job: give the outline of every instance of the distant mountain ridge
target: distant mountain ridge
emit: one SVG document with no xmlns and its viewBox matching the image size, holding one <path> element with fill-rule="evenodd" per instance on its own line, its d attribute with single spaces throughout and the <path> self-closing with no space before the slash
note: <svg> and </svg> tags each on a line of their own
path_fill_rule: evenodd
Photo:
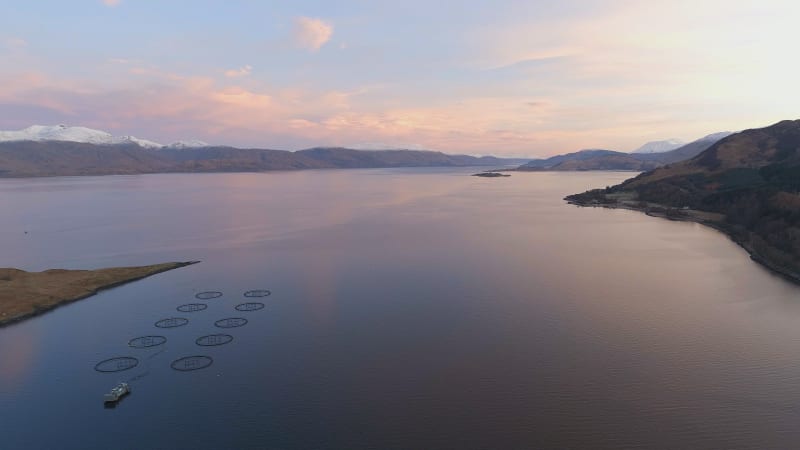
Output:
<svg viewBox="0 0 800 450">
<path fill-rule="evenodd" d="M 373 151 L 342 148 L 314 148 L 295 152 L 269 149 L 244 149 L 222 146 L 145 148 L 131 142 L 114 144 L 93 144 L 80 142 L 47 140 L 41 141 L 24 140 L 0 142 L 0 177 L 68 176 L 184 172 L 256 172 L 260 171 L 339 168 L 354 168 L 464 166 L 511 166 L 520 164 L 526 160 L 462 155 L 450 155 L 439 152 L 410 150 L 387 150 Z"/>
<path fill-rule="evenodd" d="M 645 171 L 691 158 L 709 147 L 719 140 L 731 134 L 730 132 L 721 132 L 708 135 L 672 150 L 663 152 L 626 153 L 612 150 L 590 149 L 551 157 L 544 159 L 534 159 L 516 169 L 522 171 L 576 171 L 599 170 L 618 170 Z"/>
<path fill-rule="evenodd" d="M 107 132 L 84 127 L 34 125 L 21 130 L 0 132 L 0 177 L 66 176 L 179 172 L 227 172 L 343 168 L 462 166 L 501 166 L 516 165 L 528 160 L 460 155 L 450 155 L 439 152 L 420 150 L 359 150 L 335 147 L 320 147 L 292 152 L 281 150 L 251 148 L 245 149 L 226 146 L 214 146 L 199 140 L 180 141 L 167 145 L 131 136 L 114 136 Z"/>
</svg>

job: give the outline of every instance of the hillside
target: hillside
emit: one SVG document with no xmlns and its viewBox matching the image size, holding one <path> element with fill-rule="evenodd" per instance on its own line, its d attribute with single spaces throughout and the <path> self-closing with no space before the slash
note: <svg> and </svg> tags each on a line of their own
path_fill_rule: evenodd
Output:
<svg viewBox="0 0 800 450">
<path fill-rule="evenodd" d="M 532 160 L 516 169 L 520 171 L 569 171 L 592 170 L 646 170 L 641 167 L 646 164 L 650 168 L 658 167 L 649 163 L 645 163 L 635 155 L 604 149 L 588 149 L 576 152 L 554 156 L 549 158 Z"/>
<path fill-rule="evenodd" d="M 295 154 L 304 157 L 338 168 L 400 167 L 453 166 L 492 166 L 512 164 L 520 160 L 506 159 L 491 157 L 476 157 L 465 155 L 450 155 L 439 152 L 415 150 L 357 150 L 345 148 L 314 148 L 295 152 Z"/>
<path fill-rule="evenodd" d="M 317 148 L 293 152 L 280 150 L 258 149 L 242 149 L 231 147 L 214 146 L 196 147 L 166 146 L 158 149 L 146 148 L 132 143 L 114 144 L 96 144 L 68 141 L 9 141 L 0 143 L 0 177 L 22 177 L 133 174 L 176 172 L 252 172 L 258 171 L 339 168 L 421 167 L 442 166 L 498 166 L 520 164 L 521 160 L 508 160 L 491 157 L 477 157 L 462 155 L 449 155 L 439 152 L 403 150 L 370 151 L 341 148 Z"/>
<path fill-rule="evenodd" d="M 750 252 L 753 257 L 771 268 L 800 281 L 800 120 L 787 120 L 762 129 L 746 130 L 723 139 L 689 160 L 669 165 L 644 173 L 617 186 L 570 196 L 566 200 L 580 205 L 591 206 L 625 207 L 668 216 L 675 219 L 694 220 L 713 226 L 725 232 Z"/>
<path fill-rule="evenodd" d="M 0 142 L 0 177 L 29 177 L 40 176 L 125 174 L 152 173 L 169 170 L 174 167 L 174 162 L 159 152 L 146 150 L 139 146 L 131 144 L 119 145 L 101 145 L 73 142 L 52 142 L 19 141 L 15 142 Z"/>
</svg>

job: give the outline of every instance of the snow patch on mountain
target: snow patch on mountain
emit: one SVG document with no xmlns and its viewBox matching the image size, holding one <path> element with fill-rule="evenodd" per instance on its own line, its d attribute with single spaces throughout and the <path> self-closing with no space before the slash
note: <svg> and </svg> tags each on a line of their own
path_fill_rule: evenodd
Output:
<svg viewBox="0 0 800 450">
<path fill-rule="evenodd" d="M 112 144 L 135 144 L 140 146 L 144 148 L 160 148 L 164 146 L 159 143 L 152 141 L 144 139 L 137 138 L 133 136 L 122 136 L 120 137 L 114 137 L 112 140 Z"/>
<path fill-rule="evenodd" d="M 661 153 L 673 150 L 682 146 L 686 144 L 685 142 L 679 139 L 667 139 L 669 140 L 655 141 L 649 142 L 640 147 L 631 153 Z"/>
<path fill-rule="evenodd" d="M 178 141 L 168 145 L 167 148 L 176 149 L 198 148 L 205 147 L 209 147 L 211 144 L 198 140 L 189 140 L 185 141 Z"/>
</svg>

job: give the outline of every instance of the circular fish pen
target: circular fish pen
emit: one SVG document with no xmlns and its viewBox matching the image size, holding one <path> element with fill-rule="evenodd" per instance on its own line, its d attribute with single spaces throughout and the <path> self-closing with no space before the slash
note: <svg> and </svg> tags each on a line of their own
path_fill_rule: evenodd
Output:
<svg viewBox="0 0 800 450">
<path fill-rule="evenodd" d="M 224 293 L 217 291 L 206 291 L 195 294 L 195 298 L 203 300 L 213 299 L 221 297 Z"/>
<path fill-rule="evenodd" d="M 188 324 L 188 319 L 184 318 L 175 317 L 173 318 L 167 318 L 160 320 L 155 323 L 155 326 L 161 328 L 173 328 L 183 326 Z"/>
<path fill-rule="evenodd" d="M 265 307 L 265 303 L 255 302 L 249 302 L 243 303 L 235 306 L 236 311 L 243 311 L 247 312 L 260 310 Z"/>
<path fill-rule="evenodd" d="M 196 355 L 194 356 L 189 356 L 177 359 L 171 363 L 171 368 L 175 370 L 184 372 L 198 370 L 206 368 L 212 365 L 213 361 L 212 357 L 201 355 Z"/>
<path fill-rule="evenodd" d="M 200 346 L 217 346 L 224 345 L 229 343 L 233 340 L 233 336 L 228 334 L 212 334 L 197 338 L 195 342 Z"/>
<path fill-rule="evenodd" d="M 213 324 L 217 327 L 222 328 L 234 328 L 243 326 L 247 324 L 248 320 L 245 318 L 234 317 L 232 318 L 227 318 L 218 320 Z"/>
<path fill-rule="evenodd" d="M 95 365 L 94 369 L 98 372 L 108 373 L 119 372 L 131 369 L 137 366 L 139 362 L 138 358 L 130 357 L 115 357 L 113 358 L 107 359 L 100 362 Z"/>
<path fill-rule="evenodd" d="M 207 309 L 208 305 L 201 303 L 190 303 L 188 304 L 181 305 L 176 308 L 178 312 L 194 312 L 201 311 Z"/>
<path fill-rule="evenodd" d="M 271 295 L 271 291 L 263 289 L 259 289 L 261 290 L 251 290 L 244 293 L 244 297 L 252 298 L 261 297 L 266 297 L 270 295 Z"/>
<path fill-rule="evenodd" d="M 160 336 L 155 335 L 151 336 L 143 336 L 132 339 L 128 342 L 128 346 L 134 348 L 146 348 L 158 346 L 164 344 L 168 339 L 164 336 Z"/>
</svg>

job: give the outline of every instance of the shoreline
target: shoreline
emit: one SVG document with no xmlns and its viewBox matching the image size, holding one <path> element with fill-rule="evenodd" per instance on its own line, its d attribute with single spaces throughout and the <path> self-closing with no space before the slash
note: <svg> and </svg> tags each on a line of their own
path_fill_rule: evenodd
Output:
<svg viewBox="0 0 800 450">
<path fill-rule="evenodd" d="M 685 213 L 678 215 L 670 216 L 666 213 L 655 212 L 647 210 L 653 207 L 661 208 L 667 211 L 675 209 L 667 206 L 652 204 L 646 208 L 628 204 L 607 204 L 583 202 L 565 198 L 564 200 L 569 204 L 581 207 L 589 207 L 611 209 L 622 209 L 640 212 L 648 216 L 674 221 L 691 222 L 700 224 L 714 229 L 723 234 L 746 251 L 749 255 L 751 260 L 756 262 L 765 268 L 770 272 L 796 284 L 800 285 L 800 274 L 788 268 L 777 265 L 766 258 L 740 237 L 732 233 L 723 226 L 713 221 L 690 215 L 698 210 L 689 210 L 692 212 L 686 212 L 677 210 Z"/>
<path fill-rule="evenodd" d="M 71 270 L 53 269 L 40 272 L 27 272 L 16 269 L 0 269 L 0 328 L 35 317 L 53 310 L 61 306 L 93 296 L 102 291 L 111 289 L 161 273 L 199 263 L 199 261 L 165 263 L 147 266 L 131 267 L 120 267 L 92 270 Z M 47 288 L 46 282 L 56 281 L 59 286 L 53 286 L 61 295 L 50 293 Z M 13 302 L 3 298 L 2 293 L 14 298 Z M 46 283 L 36 283 L 41 280 Z"/>
</svg>

